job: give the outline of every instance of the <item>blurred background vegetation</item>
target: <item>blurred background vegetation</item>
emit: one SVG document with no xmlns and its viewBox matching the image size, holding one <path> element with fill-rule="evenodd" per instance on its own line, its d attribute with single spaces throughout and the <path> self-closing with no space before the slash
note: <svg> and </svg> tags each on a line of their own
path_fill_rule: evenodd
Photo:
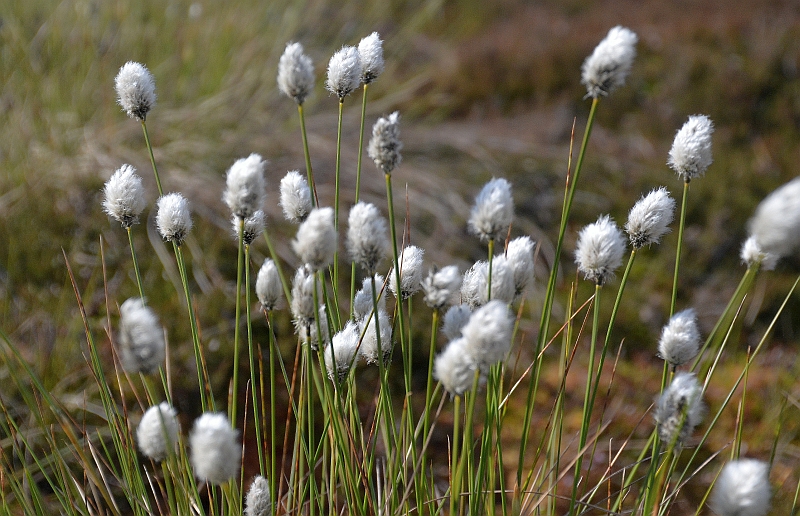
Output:
<svg viewBox="0 0 800 516">
<path fill-rule="evenodd" d="M 495 175 L 511 180 L 518 212 L 514 234 L 529 234 L 542 244 L 537 276 L 546 279 L 556 234 L 573 121 L 580 136 L 589 106 L 580 83 L 580 64 L 613 25 L 625 25 L 639 34 L 638 56 L 627 84 L 601 103 L 565 248 L 571 253 L 578 228 L 606 212 L 623 223 L 632 204 L 650 189 L 664 184 L 677 197 L 682 185 L 665 163 L 673 135 L 690 114 L 707 114 L 715 121 L 714 163 L 706 176 L 691 183 L 678 307 L 696 307 L 704 330 L 712 327 L 744 272 L 737 256 L 753 207 L 771 190 L 796 176 L 800 159 L 800 12 L 793 0 L 680 0 L 559 1 L 391 0 L 375 3 L 283 0 L 119 2 L 30 0 L 3 4 L 0 22 L 0 324 L 56 393 L 81 399 L 87 383 L 82 326 L 61 249 L 76 272 L 90 318 L 99 330 L 107 318 L 100 254 L 104 252 L 110 308 L 136 293 L 124 232 L 101 211 L 102 183 L 124 162 L 140 170 L 153 201 L 156 191 L 139 124 L 127 118 L 116 104 L 112 79 L 128 59 L 145 63 L 155 76 L 159 101 L 147 122 L 166 191 L 181 191 L 191 200 L 196 226 L 187 246 L 203 336 L 221 388 L 230 371 L 236 246 L 229 234 L 228 213 L 221 200 L 225 171 L 235 159 L 256 151 L 269 160 L 269 230 L 287 269 L 296 264 L 289 245 L 294 228 L 282 221 L 276 185 L 287 170 L 304 168 L 294 102 L 279 95 L 275 79 L 278 59 L 288 41 L 300 41 L 314 60 L 319 81 L 314 95 L 306 104 L 311 152 L 321 199 L 331 202 L 336 138 L 336 102 L 322 87 L 327 61 L 335 50 L 377 30 L 383 38 L 387 69 L 370 90 L 367 126 L 383 113 L 401 111 L 404 163 L 394 176 L 397 191 L 407 198 L 412 242 L 426 248 L 428 264 L 458 263 L 463 269 L 485 252 L 465 230 L 469 207 L 480 185 Z M 657 391 L 661 367 L 654 354 L 658 334 L 667 317 L 675 246 L 674 235 L 638 258 L 616 328 L 615 343 L 624 340 L 617 390 L 638 407 L 647 407 Z M 749 449 L 767 458 L 782 399 L 790 399 L 797 420 L 800 302 L 795 295 L 776 328 L 770 348 L 751 375 L 750 422 L 744 429 Z M 176 368 L 191 363 L 188 332 L 172 259 L 152 226 L 152 201 L 147 222 L 135 228 L 146 292 L 169 332 Z M 760 277 L 743 311 L 733 347 L 741 352 L 758 340 L 800 267 L 800 259 L 792 259 Z M 360 96 L 345 101 L 344 191 L 353 191 Z M 366 162 L 365 197 L 383 206 L 383 180 Z M 530 335 L 538 325 L 540 294 L 532 294 L 521 330 Z M 780 453 L 798 458 L 797 425 L 787 425 Z M 798 469 L 778 468 L 772 482 L 793 492 Z M 564 259 L 564 287 L 575 277 L 574 267 Z M 730 387 L 707 393 L 710 405 Z M 266 251 L 261 241 L 254 251 L 257 265 Z M 709 447 L 723 447 L 730 437 L 723 435 Z M 282 334 L 290 334 L 288 319 L 279 322 Z M 730 363 L 731 375 L 739 373 L 741 363 Z M 631 429 L 622 421 L 620 436 Z"/>
</svg>

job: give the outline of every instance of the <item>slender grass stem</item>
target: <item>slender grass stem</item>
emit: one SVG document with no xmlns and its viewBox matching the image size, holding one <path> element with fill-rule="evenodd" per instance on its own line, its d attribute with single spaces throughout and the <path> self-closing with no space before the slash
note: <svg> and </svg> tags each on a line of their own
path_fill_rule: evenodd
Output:
<svg viewBox="0 0 800 516">
<path fill-rule="evenodd" d="M 252 408 L 259 462 L 260 474 L 264 476 L 267 472 L 266 464 L 264 455 L 263 436 L 259 419 L 261 405 L 260 400 L 264 392 L 259 392 L 256 371 L 256 351 L 253 339 L 251 309 L 250 266 L 250 245 L 245 245 L 244 266 L 245 290 L 245 316 L 247 332 L 247 336 L 252 400 Z M 274 442 L 274 431 L 273 436 L 272 442 Z M 274 378 L 274 369 L 272 372 Z"/>
<path fill-rule="evenodd" d="M 593 406 L 591 406 L 593 380 L 595 372 L 595 353 L 599 324 L 600 300 L 601 284 L 596 284 L 594 297 L 593 308 L 592 334 L 590 342 L 589 358 L 587 370 L 587 376 L 581 429 L 578 450 L 583 450 L 587 440 Z M 583 453 L 576 459 L 572 495 L 570 501 L 570 509 L 569 513 L 573 514 L 577 497 L 578 485 L 581 478 L 581 470 L 583 462 Z M 598 382 L 601 372 L 598 368 L 597 374 Z"/>
<path fill-rule="evenodd" d="M 364 135 L 366 111 L 368 87 L 370 83 L 363 83 L 363 91 L 361 111 L 358 154 L 357 162 L 356 181 L 354 202 L 358 204 L 360 196 L 360 186 L 362 166 L 362 161 L 364 142 Z"/>
<path fill-rule="evenodd" d="M 453 430 L 453 439 L 451 451 L 450 484 L 449 514 L 452 516 L 457 516 L 457 504 L 460 497 L 460 486 L 457 486 L 459 459 L 460 416 L 461 395 L 457 395 L 454 400 L 453 419 L 454 417 Z"/>
<path fill-rule="evenodd" d="M 687 201 L 689 185 L 689 181 L 688 179 L 684 181 L 678 235 L 678 239 L 676 253 L 673 283 L 669 316 L 671 317 L 674 313 L 675 309 L 678 285 L 679 273 L 679 269 L 682 247 L 687 205 Z"/>
<path fill-rule="evenodd" d="M 487 301 L 491 301 L 492 295 L 492 271 L 494 250 L 495 242 L 494 237 L 488 241 L 488 266 L 487 289 Z"/>
<path fill-rule="evenodd" d="M 235 310 L 234 335 L 233 368 L 232 383 L 229 412 L 231 423 L 235 426 L 237 422 L 238 396 L 239 358 L 241 307 L 244 246 L 243 234 L 244 228 L 244 219 L 238 216 L 238 238 L 237 271 Z M 253 383 L 253 391 L 255 387 Z M 250 355 L 252 359 L 252 353 Z"/>
<path fill-rule="evenodd" d="M 269 334 L 269 366 L 270 410 L 270 495 L 274 496 L 277 491 L 277 449 L 276 445 L 277 439 L 276 396 L 275 366 L 276 356 L 276 344 L 273 326 L 273 316 L 272 312 L 267 312 L 266 317 Z M 271 515 L 275 516 L 278 500 L 274 500 L 271 506 Z M 286 423 L 287 427 L 289 423 L 287 419 Z"/>
<path fill-rule="evenodd" d="M 344 103 L 344 98 L 340 98 L 338 106 L 337 140 L 335 170 L 335 184 L 334 207 L 334 225 L 337 235 L 339 231 L 340 186 L 341 154 L 343 109 Z M 339 266 L 338 261 L 338 247 L 334 257 L 333 268 L 333 284 L 338 286 L 338 270 Z"/>
<path fill-rule="evenodd" d="M 159 196 L 163 196 L 163 191 L 159 175 L 155 161 L 151 143 L 149 137 L 145 121 L 142 119 L 141 124 L 145 140 L 145 142 L 149 155 L 154 174 Z"/>
<path fill-rule="evenodd" d="M 281 263 L 270 238 L 267 230 L 263 230 L 264 239 L 266 244 L 271 258 L 275 264 L 277 269 L 283 291 L 288 304 L 291 304 L 291 289 L 282 269 Z"/>
<path fill-rule="evenodd" d="M 198 328 L 191 295 L 189 289 L 185 263 L 181 246 L 179 246 L 173 242 L 177 262 L 183 287 L 190 323 L 191 332 L 200 389 L 201 405 L 204 411 L 215 410 L 215 405 L 210 383 L 203 358 Z"/>
<path fill-rule="evenodd" d="M 402 284 L 400 274 L 399 258 L 394 209 L 391 178 L 391 174 L 385 173 L 385 180 L 387 196 L 389 222 L 393 256 L 393 268 L 395 276 L 396 284 L 399 290 Z M 406 327 L 404 315 L 401 304 L 398 301 L 398 307 L 397 314 L 399 318 L 400 334 L 402 356 L 406 356 L 407 351 L 406 346 L 411 346 L 410 342 L 406 343 L 405 332 Z"/>
<path fill-rule="evenodd" d="M 143 290 L 141 276 L 132 235 L 132 230 L 131 226 L 126 228 L 131 253 L 135 276 L 140 297 L 144 304 L 145 300 Z"/>
<path fill-rule="evenodd" d="M 313 174 L 308 144 L 304 112 L 302 102 L 298 106 L 298 113 L 300 121 L 301 132 L 308 183 L 312 193 L 312 203 L 315 207 L 319 205 Z"/>
<path fill-rule="evenodd" d="M 550 319 L 552 311 L 562 249 L 576 187 L 582 168 L 596 113 L 599 98 L 593 98 L 575 169 L 573 174 L 568 173 L 566 189 L 558 237 L 541 316 L 535 352 L 534 356 L 538 356 L 548 339 Z M 523 421 L 523 431 L 520 445 L 519 464 L 523 464 L 528 441 L 528 430 L 530 426 L 533 408 L 533 401 L 538 388 L 540 363 L 538 364 L 529 384 L 525 405 L 525 413 Z M 517 473 L 517 485 L 521 485 L 523 468 L 519 467 Z M 572 150 L 570 146 L 570 165 L 571 161 Z"/>
</svg>

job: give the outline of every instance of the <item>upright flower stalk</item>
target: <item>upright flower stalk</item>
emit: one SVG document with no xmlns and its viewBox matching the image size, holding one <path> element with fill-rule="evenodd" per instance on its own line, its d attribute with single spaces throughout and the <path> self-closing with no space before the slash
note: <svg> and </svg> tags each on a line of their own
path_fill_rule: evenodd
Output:
<svg viewBox="0 0 800 516">
<path fill-rule="evenodd" d="M 670 310 L 670 316 L 674 315 L 677 293 L 680 261 L 685 223 L 687 200 L 690 180 L 703 176 L 712 162 L 711 147 L 711 137 L 714 130 L 713 124 L 707 116 L 703 115 L 690 116 L 688 120 L 677 133 L 669 153 L 668 165 L 674 170 L 683 181 L 683 188 L 674 273 Z"/>
</svg>

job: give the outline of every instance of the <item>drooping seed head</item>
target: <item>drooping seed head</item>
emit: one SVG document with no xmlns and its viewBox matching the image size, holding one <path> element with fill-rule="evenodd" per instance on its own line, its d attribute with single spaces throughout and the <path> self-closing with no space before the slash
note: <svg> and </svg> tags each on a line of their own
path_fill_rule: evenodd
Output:
<svg viewBox="0 0 800 516">
<path fill-rule="evenodd" d="M 390 360 L 393 348 L 392 335 L 392 324 L 387 313 L 383 310 L 379 310 L 377 317 L 373 316 L 361 321 L 359 325 L 359 329 L 363 334 L 361 345 L 359 352 L 368 364 L 377 364 L 381 357 L 385 364 Z M 376 330 L 376 320 L 377 322 L 377 331 Z"/>
<path fill-rule="evenodd" d="M 383 52 L 382 40 L 377 32 L 374 32 L 361 40 L 358 46 L 358 50 L 362 67 L 361 76 L 361 80 L 364 84 L 368 84 L 374 81 L 379 75 L 383 73 L 385 66 Z"/>
<path fill-rule="evenodd" d="M 133 373 L 139 372 L 150 373 L 157 371 L 165 359 L 165 346 L 163 330 L 156 315 L 150 308 L 146 306 L 141 298 L 129 298 L 120 307 L 119 333 L 118 338 L 120 349 L 120 357 L 124 370 Z"/>
<path fill-rule="evenodd" d="M 510 349 L 512 332 L 515 318 L 504 301 L 492 300 L 472 313 L 468 322 L 462 329 L 462 334 L 465 341 L 465 348 L 470 358 L 483 375 L 487 375 L 491 366 L 504 360 Z"/>
<path fill-rule="evenodd" d="M 451 341 L 461 337 L 463 327 L 467 324 L 473 312 L 467 304 L 452 305 L 444 315 L 443 320 L 442 331 L 449 341 Z"/>
<path fill-rule="evenodd" d="M 576 263 L 586 279 L 594 282 L 599 285 L 603 285 L 614 276 L 614 271 L 621 265 L 625 247 L 625 239 L 616 224 L 605 214 L 599 218 L 595 223 L 585 226 L 579 234 L 576 253 Z"/>
<path fill-rule="evenodd" d="M 601 96 L 606 96 L 616 88 L 623 85 L 630 72 L 636 53 L 637 35 L 628 28 L 617 26 L 611 29 L 606 37 L 599 43 L 590 56 L 586 58 L 582 66 L 582 83 L 587 87 L 587 97 L 597 98 Z"/>
<path fill-rule="evenodd" d="M 672 146 L 669 152 L 668 165 L 686 182 L 703 175 L 712 163 L 711 138 L 714 128 L 712 121 L 705 115 L 690 116 L 688 120 L 677 133 Z"/>
<path fill-rule="evenodd" d="M 330 345 L 325 348 L 324 356 L 327 373 L 330 379 L 344 380 L 351 369 L 355 364 L 359 348 L 359 342 L 360 334 L 358 325 L 354 321 L 349 321 L 345 326 L 343 330 L 334 335 Z"/>
<path fill-rule="evenodd" d="M 158 405 L 151 406 L 144 414 L 137 428 L 136 435 L 139 448 L 145 456 L 156 461 L 161 461 L 174 451 L 177 444 L 180 427 L 175 409 L 167 402 L 163 402 Z"/>
<path fill-rule="evenodd" d="M 138 217 L 146 206 L 145 195 L 141 177 L 136 174 L 136 169 L 130 165 L 124 164 L 113 174 L 105 184 L 103 206 L 106 213 L 116 219 L 126 229 L 138 222 Z"/>
<path fill-rule="evenodd" d="M 372 283 L 370 277 L 363 278 L 362 287 L 356 293 L 354 297 L 353 308 L 353 316 L 356 321 L 360 321 L 370 315 L 373 311 L 374 306 L 373 304 Z M 374 274 L 375 284 L 375 291 L 377 302 L 378 310 L 386 310 L 386 296 L 382 294 L 382 289 L 384 282 L 384 277 L 378 274 Z"/>
<path fill-rule="evenodd" d="M 523 236 L 511 240 L 506 251 L 507 260 L 513 274 L 515 298 L 522 296 L 529 285 L 533 282 L 534 276 L 534 249 L 535 243 L 527 236 Z"/>
<path fill-rule="evenodd" d="M 238 442 L 238 431 L 232 428 L 227 416 L 222 413 L 203 413 L 194 423 L 193 429 L 190 435 L 191 463 L 196 477 L 216 485 L 220 485 L 234 478 L 240 470 L 241 456 L 241 446 Z"/>
<path fill-rule="evenodd" d="M 480 237 L 482 241 L 504 239 L 513 220 L 514 208 L 510 182 L 502 178 L 495 178 L 485 184 L 478 195 L 472 208 L 468 223 L 471 231 Z"/>
<path fill-rule="evenodd" d="M 314 274 L 307 266 L 301 266 L 297 270 L 293 279 L 292 286 L 292 291 L 291 310 L 296 328 L 299 330 L 309 325 L 313 325 L 318 308 L 314 301 L 314 291 L 315 285 Z M 322 295 L 321 288 L 317 284 L 317 301 L 322 300 Z"/>
<path fill-rule="evenodd" d="M 156 224 L 160 234 L 164 240 L 175 243 L 180 247 L 192 227 L 192 223 L 188 201 L 179 193 L 169 193 L 159 198 L 157 202 L 157 209 Z"/>
<path fill-rule="evenodd" d="M 371 138 L 368 145 L 368 155 L 374 162 L 377 168 L 385 174 L 390 174 L 402 161 L 402 157 L 400 153 L 403 147 L 399 137 L 399 113 L 396 111 L 386 117 L 382 117 L 377 120 L 373 126 Z"/>
<path fill-rule="evenodd" d="M 632 208 L 629 213 L 628 220 L 625 226 L 632 248 L 637 249 L 659 242 L 661 237 L 669 231 L 669 224 L 674 220 L 675 202 L 664 187 L 660 187 L 643 196 Z"/>
<path fill-rule="evenodd" d="M 128 116 L 143 122 L 146 118 L 148 112 L 154 107 L 156 102 L 155 83 L 153 76 L 144 65 L 134 62 L 128 62 L 120 68 L 115 80 L 115 87 L 118 103 Z"/>
<path fill-rule="evenodd" d="M 349 212 L 347 238 L 347 245 L 349 253 L 353 261 L 358 264 L 369 274 L 374 274 L 377 266 L 386 254 L 389 248 L 388 227 L 385 219 L 374 205 L 362 201 L 353 206 Z"/>
<path fill-rule="evenodd" d="M 666 390 L 661 394 L 656 405 L 655 418 L 661 442 L 669 447 L 674 441 L 676 448 L 682 445 L 702 419 L 704 410 L 701 398 L 702 390 L 693 373 L 679 372 Z"/>
<path fill-rule="evenodd" d="M 475 365 L 470 361 L 466 352 L 466 342 L 464 338 L 459 338 L 448 343 L 443 352 L 436 356 L 434 363 L 434 368 L 433 372 L 434 378 L 441 382 L 445 390 L 453 396 L 459 396 L 471 389 L 473 382 L 475 371 Z"/>
<path fill-rule="evenodd" d="M 303 46 L 298 42 L 287 44 L 286 48 L 279 61 L 277 81 L 280 91 L 287 96 L 293 98 L 297 104 L 302 105 L 313 89 L 314 85 L 314 68 L 311 58 L 304 54 Z"/>
<path fill-rule="evenodd" d="M 266 198 L 266 188 L 264 174 L 266 163 L 258 154 L 253 153 L 247 158 L 238 159 L 227 172 L 226 183 L 227 188 L 222 198 L 234 215 L 240 218 L 248 218 L 256 211 L 262 209 Z"/>
<path fill-rule="evenodd" d="M 770 508 L 771 490 L 769 482 L 769 467 L 768 463 L 753 459 L 745 458 L 726 463 L 715 484 L 711 498 L 711 507 L 720 516 L 766 516 Z"/>
<path fill-rule="evenodd" d="M 298 224 L 303 222 L 313 208 L 310 188 L 306 179 L 297 170 L 289 171 L 281 181 L 280 186 L 280 202 L 285 218 L 289 221 Z"/>
<path fill-rule="evenodd" d="M 486 304 L 490 300 L 489 291 L 489 262 L 481 260 L 475 263 L 464 275 L 461 288 L 462 302 L 468 304 L 472 310 Z M 493 258 L 491 269 L 491 300 L 498 300 L 503 301 L 507 304 L 512 303 L 515 295 L 515 288 L 513 272 L 508 263 L 507 258 L 503 255 L 498 255 Z"/>
<path fill-rule="evenodd" d="M 755 240 L 761 252 L 766 254 L 768 258 L 762 265 L 765 269 L 773 268 L 778 260 L 795 252 L 800 246 L 800 178 L 796 178 L 777 189 L 762 200 L 748 224 L 750 234 Z"/>
<path fill-rule="evenodd" d="M 262 210 L 258 210 L 243 220 L 234 215 L 231 220 L 232 232 L 235 239 L 238 240 L 239 232 L 241 228 L 243 243 L 250 246 L 255 240 L 259 236 L 263 233 L 266 223 L 266 215 Z"/>
<path fill-rule="evenodd" d="M 700 335 L 695 311 L 690 308 L 672 315 L 667 325 L 663 327 L 658 347 L 660 357 L 673 366 L 680 366 L 686 364 L 696 356 L 699 351 L 700 341 Z"/>
<path fill-rule="evenodd" d="M 341 101 L 348 95 L 359 87 L 361 83 L 362 65 L 358 49 L 353 46 L 345 46 L 335 53 L 330 60 L 328 66 L 326 88 L 332 93 L 336 94 Z"/>
<path fill-rule="evenodd" d="M 325 305 L 321 304 L 318 310 L 319 323 L 319 327 L 314 319 L 305 325 L 297 327 L 299 338 L 304 343 L 308 343 L 314 352 L 321 347 L 324 348 L 330 341 L 330 329 L 328 325 L 327 311 Z"/>
<path fill-rule="evenodd" d="M 299 227 L 295 239 L 292 244 L 294 250 L 304 264 L 308 265 L 314 271 L 321 269 L 332 263 L 337 247 L 337 235 L 334 225 L 334 216 L 333 209 L 329 207 L 312 209 L 307 218 Z"/>
<path fill-rule="evenodd" d="M 422 281 L 422 289 L 425 295 L 424 300 L 427 305 L 432 308 L 439 309 L 443 308 L 451 299 L 455 293 L 459 291 L 462 283 L 462 277 L 459 272 L 457 266 L 451 265 L 441 269 L 433 268 L 430 270 L 428 276 Z"/>
<path fill-rule="evenodd" d="M 269 516 L 272 505 L 272 497 L 270 493 L 270 485 L 268 479 L 258 474 L 254 479 L 247 493 L 245 500 L 245 507 L 244 516 Z"/>
<path fill-rule="evenodd" d="M 398 259 L 400 270 L 400 294 L 398 297 L 397 278 L 393 267 L 389 274 L 389 286 L 395 297 L 405 301 L 421 289 L 422 276 L 423 272 L 422 266 L 423 264 L 424 250 L 414 245 L 409 245 L 402 250 Z"/>
<path fill-rule="evenodd" d="M 279 307 L 283 293 L 280 277 L 276 265 L 273 260 L 267 258 L 264 261 L 257 275 L 255 290 L 258 298 L 264 310 L 268 311 L 272 311 Z"/>
<path fill-rule="evenodd" d="M 743 244 L 740 252 L 740 256 L 743 263 L 749 268 L 757 266 L 764 270 L 772 270 L 777 266 L 778 257 L 771 253 L 766 252 L 762 249 L 755 236 L 749 236 Z"/>
</svg>

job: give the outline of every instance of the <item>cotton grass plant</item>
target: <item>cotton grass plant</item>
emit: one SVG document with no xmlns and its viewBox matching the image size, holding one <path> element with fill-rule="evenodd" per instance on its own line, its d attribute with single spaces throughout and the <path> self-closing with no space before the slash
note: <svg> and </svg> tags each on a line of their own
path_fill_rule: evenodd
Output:
<svg viewBox="0 0 800 516">
<path fill-rule="evenodd" d="M 119 105 L 127 115 L 141 123 L 159 194 L 147 191 L 132 166 L 122 164 L 105 185 L 102 209 L 126 229 L 138 296 L 120 303 L 105 291 L 106 335 L 89 316 L 68 255 L 65 260 L 85 328 L 88 376 L 97 405 L 81 420 L 63 400 L 53 397 L 5 333 L 0 348 L 10 377 L 30 412 L 27 422 L 0 397 L 3 456 L 0 465 L 3 506 L 27 514 L 391 514 L 667 514 L 686 511 L 680 496 L 687 483 L 702 483 L 707 495 L 695 508 L 698 515 L 706 503 L 720 515 L 766 515 L 770 501 L 770 462 L 740 458 L 748 373 L 800 279 L 789 290 L 757 345 L 749 349 L 741 373 L 732 386 L 717 373 L 722 357 L 730 355 L 741 307 L 759 270 L 769 270 L 798 248 L 800 211 L 795 180 L 768 196 L 756 211 L 740 254 L 747 270 L 712 331 L 703 338 L 693 308 L 676 311 L 688 185 L 711 165 L 711 119 L 694 115 L 677 134 L 667 161 L 684 182 L 669 312 L 657 346 L 663 365 L 641 373 L 661 379 L 652 410 L 639 415 L 645 438 L 624 440 L 605 466 L 596 463 L 597 451 L 611 445 L 607 356 L 631 343 L 615 341 L 615 321 L 627 289 L 637 288 L 630 276 L 635 257 L 668 241 L 676 204 L 666 187 L 656 187 L 633 204 L 623 231 L 608 214 L 576 231 L 572 208 L 598 103 L 623 85 L 633 66 L 638 36 L 628 28 L 614 27 L 583 64 L 581 80 L 592 102 L 574 170 L 569 165 L 553 265 L 547 273 L 536 261 L 538 245 L 514 225 L 514 200 L 526 196 L 503 177 L 494 177 L 478 191 L 466 225 L 486 255 L 464 271 L 452 263 L 426 263 L 425 250 L 398 231 L 391 178 L 403 175 L 398 111 L 376 120 L 367 146 L 363 141 L 368 86 L 384 71 L 383 43 L 376 32 L 336 53 L 329 61 L 326 88 L 339 100 L 334 198 L 317 195 L 302 107 L 316 85 L 313 66 L 300 43 L 289 43 L 278 64 L 278 88 L 297 103 L 307 173 L 276 171 L 256 152 L 234 162 L 226 173 L 226 190 L 218 194 L 229 209 L 237 249 L 232 368 L 222 387 L 209 371 L 210 341 L 198 323 L 184 250 L 193 229 L 192 202 L 180 193 L 164 193 L 144 120 L 155 105 L 155 80 L 143 64 L 125 63 L 115 81 Z M 186 320 L 164 320 L 148 302 L 131 231 L 154 198 L 156 231 L 174 250 Z M 341 150 L 345 144 L 341 130 L 344 99 L 364 85 L 354 199 L 340 196 Z M 189 326 L 199 410 L 182 409 L 172 395 L 176 372 L 170 358 L 184 343 L 169 341 L 177 325 Z M 267 196 L 278 197 L 285 218 L 296 226 L 290 257 L 276 255 L 264 211 Z M 364 147 L 386 183 L 386 208 L 360 200 L 361 155 Z M 712 432 L 725 431 L 720 418 L 733 410 L 738 423 L 726 448 L 699 455 Z M 555 397 L 544 400 L 539 390 L 548 368 L 559 371 Z M 562 285 L 560 267 L 572 261 L 567 247 L 574 238 L 576 274 L 573 285 Z M 711 385 L 729 392 L 720 406 L 706 406 L 704 398 Z M 263 243 L 270 255 L 253 274 L 253 248 Z M 548 278 L 541 303 L 532 303 L 537 272 Z M 539 319 L 538 332 L 532 335 L 521 328 L 530 319 Z M 294 333 L 282 332 L 276 319 L 292 319 Z M 351 278 L 339 277 L 339 267 L 350 264 Z M 565 314 L 556 311 L 556 298 L 564 295 Z M 605 294 L 615 295 L 611 310 L 606 309 Z M 282 267 L 295 271 L 288 281 Z M 550 416 L 539 422 L 537 410 Z M 629 244 L 628 260 L 618 281 Z"/>
</svg>

